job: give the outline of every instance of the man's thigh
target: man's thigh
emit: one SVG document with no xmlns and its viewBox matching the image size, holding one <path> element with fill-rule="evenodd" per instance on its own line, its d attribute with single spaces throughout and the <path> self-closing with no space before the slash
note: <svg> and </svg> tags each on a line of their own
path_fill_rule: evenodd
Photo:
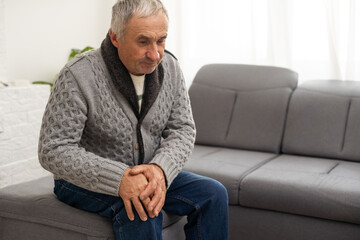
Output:
<svg viewBox="0 0 360 240">
<path fill-rule="evenodd" d="M 112 218 L 120 209 L 124 208 L 123 202 L 121 198 L 89 191 L 68 182 L 64 180 L 55 180 L 55 184 L 54 191 L 59 200 L 69 205 L 77 208 L 83 210 L 91 212 L 97 213 L 103 216 Z"/>
</svg>

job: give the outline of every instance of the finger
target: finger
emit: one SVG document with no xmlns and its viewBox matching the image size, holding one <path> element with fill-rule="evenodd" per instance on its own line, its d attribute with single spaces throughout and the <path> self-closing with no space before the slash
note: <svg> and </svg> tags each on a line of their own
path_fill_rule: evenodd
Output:
<svg viewBox="0 0 360 240">
<path fill-rule="evenodd" d="M 133 221 L 135 217 L 134 218 L 134 214 L 132 208 L 131 202 L 128 200 L 122 202 L 124 202 L 125 209 L 128 217 L 131 221 Z"/>
<path fill-rule="evenodd" d="M 134 198 L 132 201 L 133 204 L 139 216 L 142 221 L 146 221 L 147 220 L 147 216 L 141 203 L 139 199 L 138 198 Z"/>
<path fill-rule="evenodd" d="M 165 202 L 166 192 L 163 192 L 163 194 L 160 200 L 154 209 L 153 213 L 157 216 L 158 216 L 158 215 L 162 209 L 164 205 Z"/>
<path fill-rule="evenodd" d="M 151 202 L 149 203 L 149 207 L 151 210 L 155 210 L 154 209 L 158 204 L 161 199 L 162 195 L 162 191 L 161 188 L 158 188 L 154 193 L 153 197 L 151 198 Z"/>
<path fill-rule="evenodd" d="M 152 208 L 153 210 L 153 212 L 157 217 L 164 204 L 165 200 L 166 191 L 159 189 L 156 193 L 152 199 L 152 200 L 149 204 L 149 208 Z"/>
<path fill-rule="evenodd" d="M 133 167 L 130 172 L 131 175 L 136 175 L 138 174 L 143 173 L 147 170 L 146 169 L 143 165 L 138 165 L 134 167 Z"/>
<path fill-rule="evenodd" d="M 146 199 L 142 201 L 142 202 L 146 209 L 150 218 L 154 218 L 155 216 L 155 215 L 152 210 L 153 209 L 149 209 L 149 204 L 151 200 L 149 199 L 151 198 L 146 198 Z"/>
<path fill-rule="evenodd" d="M 151 180 L 153 181 L 150 181 L 147 185 L 145 189 L 140 195 L 140 199 L 143 200 L 149 197 L 153 194 L 157 187 L 157 182 L 155 180 Z"/>
</svg>

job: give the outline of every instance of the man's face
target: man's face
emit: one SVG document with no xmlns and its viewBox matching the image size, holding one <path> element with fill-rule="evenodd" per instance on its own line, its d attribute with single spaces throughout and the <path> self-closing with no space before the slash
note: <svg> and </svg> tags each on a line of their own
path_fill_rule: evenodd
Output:
<svg viewBox="0 0 360 240">
<path fill-rule="evenodd" d="M 165 14 L 161 10 L 157 15 L 153 15 L 145 18 L 138 18 L 136 13 L 129 21 L 126 26 L 124 38 L 117 37 L 111 30 L 110 35 L 112 43 L 118 50 L 118 54 L 120 59 L 130 73 L 134 75 L 140 75 L 152 73 L 160 62 L 163 57 L 168 28 L 168 20 Z"/>
</svg>

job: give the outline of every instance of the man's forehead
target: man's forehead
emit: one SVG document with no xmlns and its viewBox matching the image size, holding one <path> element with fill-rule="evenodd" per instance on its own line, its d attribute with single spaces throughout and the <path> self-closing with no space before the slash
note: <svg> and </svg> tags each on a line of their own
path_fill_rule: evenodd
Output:
<svg viewBox="0 0 360 240">
<path fill-rule="evenodd" d="M 167 37 L 167 32 L 156 33 L 152 32 L 141 32 L 138 34 L 136 34 L 136 39 L 140 39 L 149 40 L 156 38 L 156 39 L 165 38 Z"/>
<path fill-rule="evenodd" d="M 137 38 L 161 38 L 166 37 L 168 33 L 168 29 L 167 25 L 146 25 L 148 24 L 143 25 L 139 24 L 134 26 L 135 25 L 128 26 L 128 28 L 127 30 L 129 33 Z"/>
</svg>

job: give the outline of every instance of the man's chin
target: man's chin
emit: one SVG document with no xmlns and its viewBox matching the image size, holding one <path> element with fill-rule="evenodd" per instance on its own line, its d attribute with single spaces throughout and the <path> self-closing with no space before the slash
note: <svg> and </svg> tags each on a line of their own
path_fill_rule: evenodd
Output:
<svg viewBox="0 0 360 240">
<path fill-rule="evenodd" d="M 148 67 L 141 69 L 144 74 L 151 74 L 156 69 L 157 65 L 156 66 Z"/>
</svg>

